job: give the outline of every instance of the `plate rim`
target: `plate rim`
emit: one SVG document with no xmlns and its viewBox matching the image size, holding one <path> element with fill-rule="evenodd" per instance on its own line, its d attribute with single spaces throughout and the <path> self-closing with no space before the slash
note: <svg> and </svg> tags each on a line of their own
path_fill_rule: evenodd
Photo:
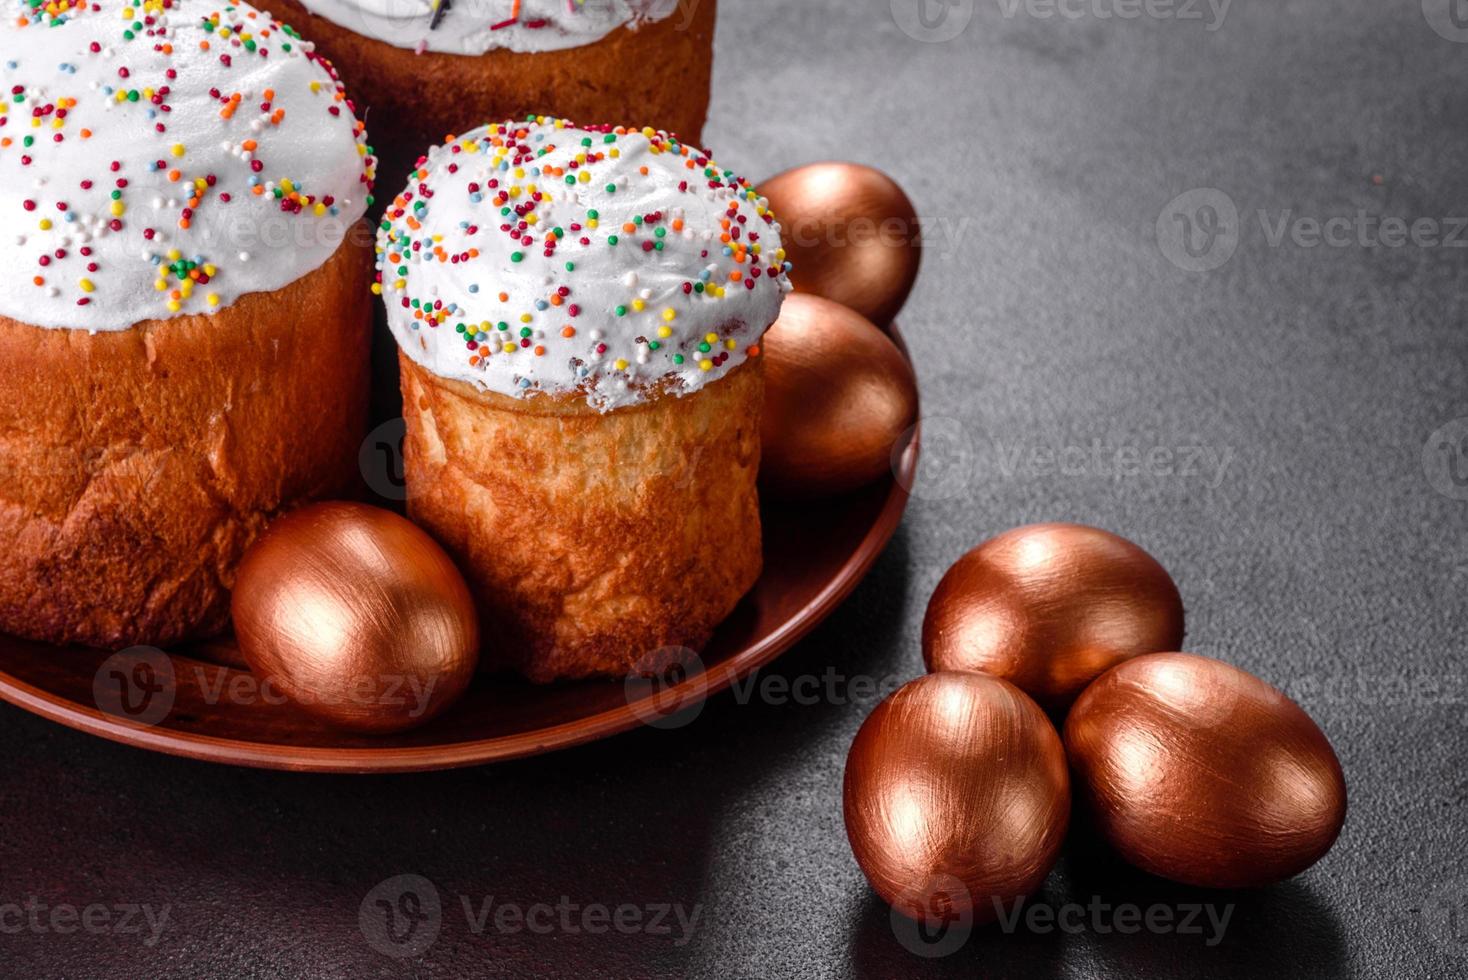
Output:
<svg viewBox="0 0 1468 980">
<path fill-rule="evenodd" d="M 85 733 L 133 747 L 200 761 L 279 771 L 349 774 L 391 774 L 456 769 L 526 758 L 605 739 L 646 724 L 648 698 L 627 702 L 595 714 L 530 731 L 456 743 L 419 746 L 351 747 L 296 746 L 250 742 L 140 724 L 67 699 L 20 680 L 0 666 L 0 699 L 35 715 Z M 921 444 L 921 414 L 918 410 L 898 463 L 887 480 L 890 489 L 864 537 L 820 592 L 776 631 L 754 645 L 655 695 L 659 718 L 695 707 L 768 665 L 823 623 L 861 582 L 897 532 L 911 494 Z M 895 322 L 884 330 L 911 366 L 913 361 Z M 186 654 L 169 652 L 169 658 L 187 658 Z"/>
</svg>

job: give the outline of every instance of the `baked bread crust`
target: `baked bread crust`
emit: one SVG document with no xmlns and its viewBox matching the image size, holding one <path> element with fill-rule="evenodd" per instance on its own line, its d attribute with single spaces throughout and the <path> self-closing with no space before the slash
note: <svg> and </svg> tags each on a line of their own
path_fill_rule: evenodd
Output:
<svg viewBox="0 0 1468 980">
<path fill-rule="evenodd" d="M 229 592 L 241 554 L 276 513 L 306 500 L 339 495 L 353 488 L 366 412 L 372 259 L 363 234 L 353 232 L 324 265 L 277 292 L 249 294 L 216 313 L 147 321 L 117 333 L 40 328 L 0 316 L 0 630 L 38 640 L 116 648 L 140 644 L 164 645 L 220 633 L 228 624 Z"/>
<path fill-rule="evenodd" d="M 669 645 L 699 649 L 759 577 L 763 562 L 756 486 L 763 384 L 762 360 L 754 358 L 718 381 L 685 398 L 672 394 L 603 414 L 590 407 L 582 394 L 512 398 L 434 375 L 400 353 L 406 425 L 404 448 L 409 514 L 456 557 L 480 608 L 485 644 L 482 665 L 517 670 L 533 681 L 628 675 L 665 660 L 656 653 Z"/>
<path fill-rule="evenodd" d="M 666 130 L 691 145 L 700 146 L 710 100 L 716 0 L 698 0 L 687 13 L 683 3 L 672 16 L 631 29 L 624 27 L 593 43 L 568 49 L 542 52 L 491 51 L 479 56 L 426 51 L 421 54 L 358 34 L 305 8 L 298 0 L 262 0 L 258 5 L 310 38 L 340 73 L 369 131 L 379 162 L 379 186 L 397 187 L 428 147 L 481 125 L 538 114 L 561 117 L 583 124 L 633 124 Z"/>
</svg>

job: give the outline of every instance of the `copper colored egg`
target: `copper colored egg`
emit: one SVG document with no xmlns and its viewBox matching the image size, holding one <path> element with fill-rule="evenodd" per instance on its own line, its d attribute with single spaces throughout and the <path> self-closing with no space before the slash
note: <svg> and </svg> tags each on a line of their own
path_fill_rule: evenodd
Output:
<svg viewBox="0 0 1468 980">
<path fill-rule="evenodd" d="M 921 235 L 914 207 L 902 189 L 886 173 L 854 163 L 827 162 L 800 167 L 773 177 L 760 186 L 782 228 L 782 242 L 793 265 L 792 279 L 797 290 L 841 302 L 884 328 L 898 313 L 914 285 L 920 261 Z"/>
<path fill-rule="evenodd" d="M 766 397 L 762 422 L 761 485 L 774 496 L 805 499 L 834 495 L 861 487 L 891 472 L 893 452 L 912 425 L 917 411 L 917 386 L 911 367 L 889 338 L 860 315 L 836 303 L 814 296 L 787 296 L 780 318 L 764 337 Z"/>
<path fill-rule="evenodd" d="M 1340 763 L 1322 732 L 1298 705 L 1260 678 L 1220 661 L 1186 653 L 1161 653 L 1134 658 L 1103 675 L 1076 701 L 1065 724 L 1065 742 L 1076 782 L 1076 791 L 1102 835 L 1126 860 L 1153 874 L 1190 885 L 1223 888 L 1260 886 L 1285 879 L 1310 867 L 1329 850 L 1342 827 L 1346 809 L 1346 789 Z"/>
<path fill-rule="evenodd" d="M 370 732 L 402 731 L 424 723 L 452 704 L 465 690 L 478 663 L 479 633 L 474 605 L 462 576 L 440 546 L 416 525 L 391 512 L 354 503 L 327 503 L 304 508 L 277 520 L 244 558 L 233 593 L 232 611 L 240 649 L 254 672 L 268 685 L 306 710 L 341 728 Z"/>
<path fill-rule="evenodd" d="M 1070 801 L 1068 773 L 1060 738 L 1041 709 L 1013 685 L 992 676 L 965 672 L 929 674 L 905 685 L 881 703 L 861 727 L 848 755 L 844 781 L 844 815 L 847 834 L 858 864 L 878 894 L 894 908 L 913 919 L 938 924 L 939 910 L 975 922 L 991 921 L 1010 902 L 1037 890 L 1055 863 L 1068 824 Z"/>
<path fill-rule="evenodd" d="M 1008 679 L 1053 712 L 1065 709 L 1089 682 L 1114 665 L 1136 655 L 1178 649 L 1185 629 L 1182 603 L 1174 581 L 1157 561 L 1132 542 L 1103 530 L 1076 524 L 1050 523 L 1015 528 L 983 543 L 963 556 L 944 576 L 929 603 L 921 632 L 924 657 L 930 670 L 979 670 Z"/>
</svg>

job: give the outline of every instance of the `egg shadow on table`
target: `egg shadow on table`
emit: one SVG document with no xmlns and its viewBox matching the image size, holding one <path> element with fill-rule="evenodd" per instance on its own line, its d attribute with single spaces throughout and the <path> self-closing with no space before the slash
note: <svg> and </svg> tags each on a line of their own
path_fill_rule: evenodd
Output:
<svg viewBox="0 0 1468 980">
<path fill-rule="evenodd" d="M 1058 901 L 1088 906 L 1094 901 L 1113 908 L 1124 903 L 1144 909 L 1158 904 L 1171 910 L 1172 925 L 1165 930 L 1142 928 L 1135 934 L 1085 932 L 1085 939 L 1097 947 L 1095 954 L 1127 975 L 1208 976 L 1226 975 L 1341 976 L 1346 974 L 1345 938 L 1336 913 L 1310 888 L 1310 871 L 1296 878 L 1258 889 L 1216 890 L 1180 884 L 1148 874 L 1126 863 L 1086 824 L 1084 812 L 1078 807 L 1072 818 L 1072 825 L 1058 870 L 1051 876 L 1050 885 L 1060 893 Z M 1200 907 L 1186 933 L 1180 928 L 1191 907 Z"/>
<path fill-rule="evenodd" d="M 1063 974 L 1064 951 L 1061 942 L 1069 937 L 1034 933 L 1021 927 L 1008 930 L 998 922 L 989 922 L 947 934 L 940 932 L 919 933 L 917 926 L 894 916 L 888 905 L 868 889 L 856 910 L 859 918 L 850 953 L 852 974 L 857 977 L 885 980 L 894 976 L 1016 978 L 1038 980 Z M 1059 901 L 1051 881 L 1033 900 L 1052 904 Z"/>
</svg>

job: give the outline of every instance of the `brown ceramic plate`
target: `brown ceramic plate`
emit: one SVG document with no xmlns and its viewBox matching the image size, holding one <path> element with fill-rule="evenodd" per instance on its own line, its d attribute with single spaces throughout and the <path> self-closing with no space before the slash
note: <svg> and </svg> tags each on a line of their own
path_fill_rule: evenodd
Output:
<svg viewBox="0 0 1468 980">
<path fill-rule="evenodd" d="M 667 682 L 590 682 L 540 687 L 500 678 L 480 678 L 451 710 L 421 729 L 393 736 L 358 736 L 332 729 L 257 687 L 248 671 L 227 664 L 240 662 L 232 639 L 164 653 L 146 648 L 115 654 L 82 648 L 59 648 L 0 635 L 0 698 L 50 720 L 129 745 L 202 760 L 272 769 L 335 772 L 406 772 L 461 767 L 533 755 L 596 740 L 646 724 L 672 724 L 685 711 L 774 660 L 826 618 L 856 586 L 892 537 L 904 512 L 917 465 L 919 439 L 917 430 L 896 458 L 895 475 L 852 495 L 801 506 L 770 504 L 763 509 L 765 566 L 762 578 L 701 653 L 701 669 Z M 907 353 L 894 325 L 891 335 Z"/>
</svg>

